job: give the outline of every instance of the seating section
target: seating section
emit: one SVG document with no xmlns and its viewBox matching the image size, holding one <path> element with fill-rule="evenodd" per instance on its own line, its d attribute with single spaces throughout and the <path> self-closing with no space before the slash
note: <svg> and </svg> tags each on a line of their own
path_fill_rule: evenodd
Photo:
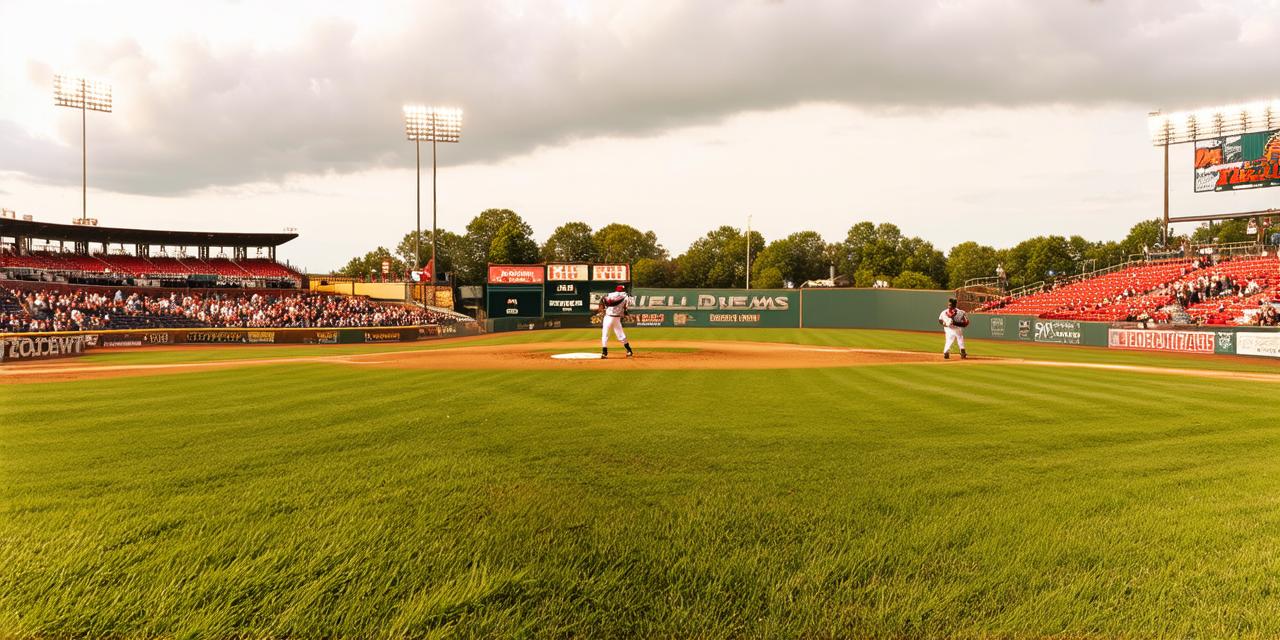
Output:
<svg viewBox="0 0 1280 640">
<path fill-rule="evenodd" d="M 1280 259 L 1275 256 L 1226 259 L 1215 264 L 1204 264 L 1182 260 L 1140 265 L 1015 299 L 1007 299 L 984 305 L 979 311 L 1000 314 L 1026 314 L 1045 318 L 1090 321 L 1138 321 L 1169 322 L 1184 309 L 1193 322 L 1204 324 L 1248 324 L 1253 312 L 1268 303 L 1280 304 Z"/>
<path fill-rule="evenodd" d="M 375 302 L 363 297 L 307 293 L 271 294 L 212 290 L 204 292 L 126 292 L 109 287 L 84 287 L 28 290 L 0 289 L 0 332 L 70 331 L 111 329 L 215 327 L 244 328 L 366 327 L 435 325 L 471 321 L 451 312 L 440 312 L 411 305 Z"/>
<path fill-rule="evenodd" d="M 259 258 L 257 259 L 238 260 L 237 265 L 242 268 L 255 277 L 270 278 L 287 278 L 296 277 L 297 274 L 280 264 L 272 260 Z"/>
<path fill-rule="evenodd" d="M 300 274 L 273 260 L 260 258 L 246 259 L 238 262 L 225 258 L 213 258 L 202 260 L 192 257 L 145 257 L 122 254 L 77 255 L 70 253 L 36 253 L 20 256 L 6 252 L 0 254 L 0 268 L 12 268 L 62 272 L 77 272 L 89 274 L 115 274 L 133 277 L 171 277 L 183 278 L 193 275 L 201 275 L 240 279 L 290 279 L 300 283 Z"/>
<path fill-rule="evenodd" d="M 1046 318 L 1087 320 L 1122 320 L 1130 310 L 1130 305 L 1119 305 L 1116 301 L 1137 297 L 1184 275 L 1193 269 L 1189 261 L 1176 261 L 1135 266 L 1016 299 L 999 301 L 982 310 L 992 313 L 1034 315 Z"/>
</svg>

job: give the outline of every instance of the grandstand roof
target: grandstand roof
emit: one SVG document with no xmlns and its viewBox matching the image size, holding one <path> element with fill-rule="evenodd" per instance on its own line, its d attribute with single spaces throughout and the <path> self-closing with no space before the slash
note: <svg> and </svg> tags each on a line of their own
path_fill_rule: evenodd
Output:
<svg viewBox="0 0 1280 640">
<path fill-rule="evenodd" d="M 237 233 L 149 230 L 61 224 L 0 218 L 0 237 L 25 237 L 56 241 L 181 246 L 239 247 L 276 247 L 298 237 L 297 233 Z"/>
</svg>

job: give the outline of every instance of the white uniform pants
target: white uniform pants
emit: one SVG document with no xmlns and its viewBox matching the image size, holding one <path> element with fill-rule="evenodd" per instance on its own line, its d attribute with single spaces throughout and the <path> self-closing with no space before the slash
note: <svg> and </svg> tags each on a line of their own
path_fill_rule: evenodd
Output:
<svg viewBox="0 0 1280 640">
<path fill-rule="evenodd" d="M 602 348 L 607 347 L 608 343 L 608 335 L 611 328 L 619 341 L 625 344 L 627 340 L 623 327 L 622 319 L 621 317 L 605 315 L 602 325 Z"/>
<path fill-rule="evenodd" d="M 964 351 L 965 347 L 963 329 L 956 327 L 944 327 L 945 339 L 944 353 L 949 353 L 954 342 L 959 348 Z"/>
</svg>

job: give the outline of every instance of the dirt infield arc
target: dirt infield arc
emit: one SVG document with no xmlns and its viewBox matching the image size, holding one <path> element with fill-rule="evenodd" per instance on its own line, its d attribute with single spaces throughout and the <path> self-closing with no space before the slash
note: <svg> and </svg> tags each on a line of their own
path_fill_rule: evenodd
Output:
<svg viewBox="0 0 1280 640">
<path fill-rule="evenodd" d="M 637 349 L 637 358 L 627 359 L 619 352 L 609 359 L 565 360 L 551 358 L 555 353 L 590 351 L 593 347 L 580 341 L 466 346 L 472 339 L 458 339 L 458 345 L 447 348 L 388 351 L 361 354 L 272 357 L 189 363 L 100 365 L 80 363 L 74 360 L 12 364 L 0 368 L 0 384 L 29 383 L 137 376 L 176 374 L 253 366 L 310 363 L 401 369 L 445 370 L 501 369 L 506 370 L 712 370 L 853 367 L 887 365 L 921 365 L 964 366 L 997 364 L 1099 369 L 1280 383 L 1280 374 L 1166 368 L 1130 365 L 974 357 L 962 363 L 958 359 L 944 360 L 938 354 L 911 351 L 810 346 L 782 343 L 716 341 L 651 341 Z M 215 353 L 220 347 L 181 347 L 183 351 L 196 350 Z"/>
</svg>

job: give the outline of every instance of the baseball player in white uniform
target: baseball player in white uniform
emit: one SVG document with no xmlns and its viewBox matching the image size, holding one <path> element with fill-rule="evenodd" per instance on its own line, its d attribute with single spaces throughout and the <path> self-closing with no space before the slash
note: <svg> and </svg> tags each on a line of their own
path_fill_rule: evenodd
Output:
<svg viewBox="0 0 1280 640">
<path fill-rule="evenodd" d="M 966 312 L 958 308 L 956 298 L 951 298 L 948 302 L 948 307 L 941 312 L 938 319 L 939 324 L 943 326 L 945 335 L 944 359 L 949 359 L 953 342 L 959 346 L 961 359 L 967 358 L 963 330 L 969 323 Z"/>
<path fill-rule="evenodd" d="M 626 349 L 626 357 L 631 358 L 634 354 L 623 329 L 623 318 L 627 315 L 630 301 L 624 285 L 618 285 L 615 291 L 604 296 L 600 302 L 600 310 L 603 314 L 602 329 L 602 359 L 608 358 L 608 336 L 611 328 L 618 339 Z"/>
</svg>

